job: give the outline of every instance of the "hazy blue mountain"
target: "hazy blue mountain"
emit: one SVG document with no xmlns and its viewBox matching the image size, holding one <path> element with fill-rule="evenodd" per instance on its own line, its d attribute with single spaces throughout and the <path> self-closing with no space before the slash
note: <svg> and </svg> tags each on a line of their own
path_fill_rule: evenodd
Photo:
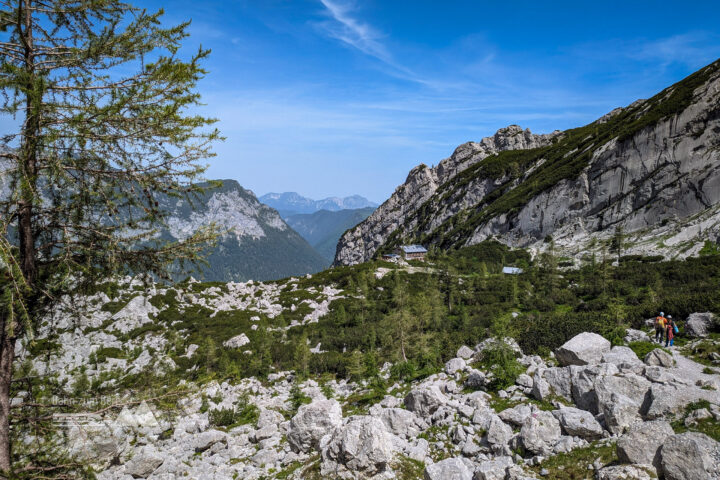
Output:
<svg viewBox="0 0 720 480">
<path fill-rule="evenodd" d="M 329 265 L 334 258 L 338 241 L 345 231 L 354 227 L 365 219 L 374 211 L 372 207 L 357 209 L 350 209 L 335 211 L 321 210 L 311 214 L 297 214 L 289 216 L 284 220 L 326 259 Z"/>
<path fill-rule="evenodd" d="M 315 200 L 302 196 L 295 192 L 286 192 L 284 193 L 269 193 L 259 197 L 259 201 L 277 210 L 281 215 L 284 218 L 297 214 L 310 214 L 321 210 L 336 211 L 351 209 L 358 209 L 370 207 L 377 208 L 378 204 L 358 195 L 354 195 L 342 198 L 338 197 L 330 197 L 319 200 Z"/>
</svg>

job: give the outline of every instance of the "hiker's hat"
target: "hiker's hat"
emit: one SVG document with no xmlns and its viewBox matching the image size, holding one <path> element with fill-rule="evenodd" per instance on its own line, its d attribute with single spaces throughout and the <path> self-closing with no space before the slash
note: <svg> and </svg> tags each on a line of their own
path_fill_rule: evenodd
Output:
<svg viewBox="0 0 720 480">
<path fill-rule="evenodd" d="M 661 311 L 660 314 L 660 316 L 664 316 L 664 312 Z"/>
</svg>

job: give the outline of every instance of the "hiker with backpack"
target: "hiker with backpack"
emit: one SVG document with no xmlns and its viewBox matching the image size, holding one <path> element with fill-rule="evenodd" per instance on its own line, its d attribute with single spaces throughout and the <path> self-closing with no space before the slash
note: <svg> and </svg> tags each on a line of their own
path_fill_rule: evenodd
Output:
<svg viewBox="0 0 720 480">
<path fill-rule="evenodd" d="M 668 315 L 666 325 L 666 332 L 665 347 L 672 346 L 674 345 L 674 335 L 679 331 L 671 315 Z"/>
<path fill-rule="evenodd" d="M 660 312 L 660 314 L 655 320 L 655 342 L 662 343 L 664 338 L 667 320 L 664 316 L 664 312 Z"/>
</svg>

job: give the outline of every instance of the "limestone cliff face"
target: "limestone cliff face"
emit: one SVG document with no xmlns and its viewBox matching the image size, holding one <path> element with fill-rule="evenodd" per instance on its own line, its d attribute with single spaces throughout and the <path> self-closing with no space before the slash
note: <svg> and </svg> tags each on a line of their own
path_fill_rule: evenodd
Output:
<svg viewBox="0 0 720 480">
<path fill-rule="evenodd" d="M 433 170 L 422 165 L 412 170 L 407 180 L 372 216 L 342 237 L 337 249 L 335 264 L 351 264 L 369 260 L 380 249 L 405 241 L 418 241 L 447 248 L 475 244 L 492 237 L 508 245 L 540 248 L 548 234 L 570 255 L 581 253 L 593 238 L 606 239 L 620 226 L 629 236 L 628 253 L 657 253 L 669 256 L 686 256 L 697 252 L 706 240 L 717 241 L 720 236 L 720 60 L 709 66 L 648 100 L 638 101 L 623 109 L 616 109 L 588 126 L 548 135 L 535 135 L 514 126 L 500 130 L 492 137 L 462 145 Z"/>
<path fill-rule="evenodd" d="M 428 201 L 436 192 L 439 186 L 445 183 L 470 166 L 492 155 L 504 150 L 536 148 L 547 145 L 553 137 L 557 136 L 558 132 L 548 135 L 536 135 L 516 125 L 512 125 L 497 131 L 492 137 L 487 137 L 478 142 L 468 142 L 457 147 L 451 156 L 443 160 L 433 169 L 422 164 L 411 170 L 404 184 L 398 187 L 389 199 L 380 206 L 369 218 L 353 229 L 346 232 L 340 239 L 335 260 L 336 264 L 355 264 L 369 260 L 393 232 L 402 227 L 406 220 L 414 216 L 420 207 Z"/>
</svg>

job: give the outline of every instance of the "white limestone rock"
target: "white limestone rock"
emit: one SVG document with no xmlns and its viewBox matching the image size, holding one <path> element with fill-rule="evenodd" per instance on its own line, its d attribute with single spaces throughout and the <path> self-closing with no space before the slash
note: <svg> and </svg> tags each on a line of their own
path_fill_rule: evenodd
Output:
<svg viewBox="0 0 720 480">
<path fill-rule="evenodd" d="M 564 344 L 555 351 L 556 358 L 562 366 L 577 365 L 588 365 L 600 363 L 604 354 L 610 351 L 611 347 L 611 343 L 603 337 L 597 334 L 589 332 L 584 332 L 577 335 Z"/>
<path fill-rule="evenodd" d="M 720 443 L 702 433 L 690 432 L 668 436 L 660 449 L 662 471 L 667 480 L 706 480 L 720 478 Z"/>
<path fill-rule="evenodd" d="M 619 438 L 616 444 L 618 457 L 622 463 L 637 464 L 647 464 L 652 465 L 656 468 L 660 468 L 660 448 L 669 436 L 674 435 L 674 431 L 668 422 L 663 420 L 645 422 L 636 424 L 626 434 Z"/>
<path fill-rule="evenodd" d="M 466 465 L 461 458 L 456 457 L 454 458 L 449 458 L 433 464 L 426 466 L 424 473 L 424 480 L 473 480 L 473 473 Z"/>
<path fill-rule="evenodd" d="M 242 333 L 223 342 L 223 346 L 227 348 L 240 348 L 250 343 L 250 341 L 246 334 Z"/>
<path fill-rule="evenodd" d="M 342 425 L 342 410 L 340 404 L 335 400 L 316 400 L 309 404 L 301 406 L 298 410 L 297 414 L 291 420 L 287 437 L 288 442 L 294 452 L 302 452 L 306 453 L 313 449 L 319 449 L 320 439 L 325 435 L 333 432 L 334 430 Z"/>
<path fill-rule="evenodd" d="M 553 415 L 558 419 L 562 428 L 567 435 L 576 436 L 586 439 L 593 439 L 600 438 L 603 434 L 603 428 L 590 412 L 572 407 L 564 407 L 559 410 L 552 411 Z"/>
</svg>

